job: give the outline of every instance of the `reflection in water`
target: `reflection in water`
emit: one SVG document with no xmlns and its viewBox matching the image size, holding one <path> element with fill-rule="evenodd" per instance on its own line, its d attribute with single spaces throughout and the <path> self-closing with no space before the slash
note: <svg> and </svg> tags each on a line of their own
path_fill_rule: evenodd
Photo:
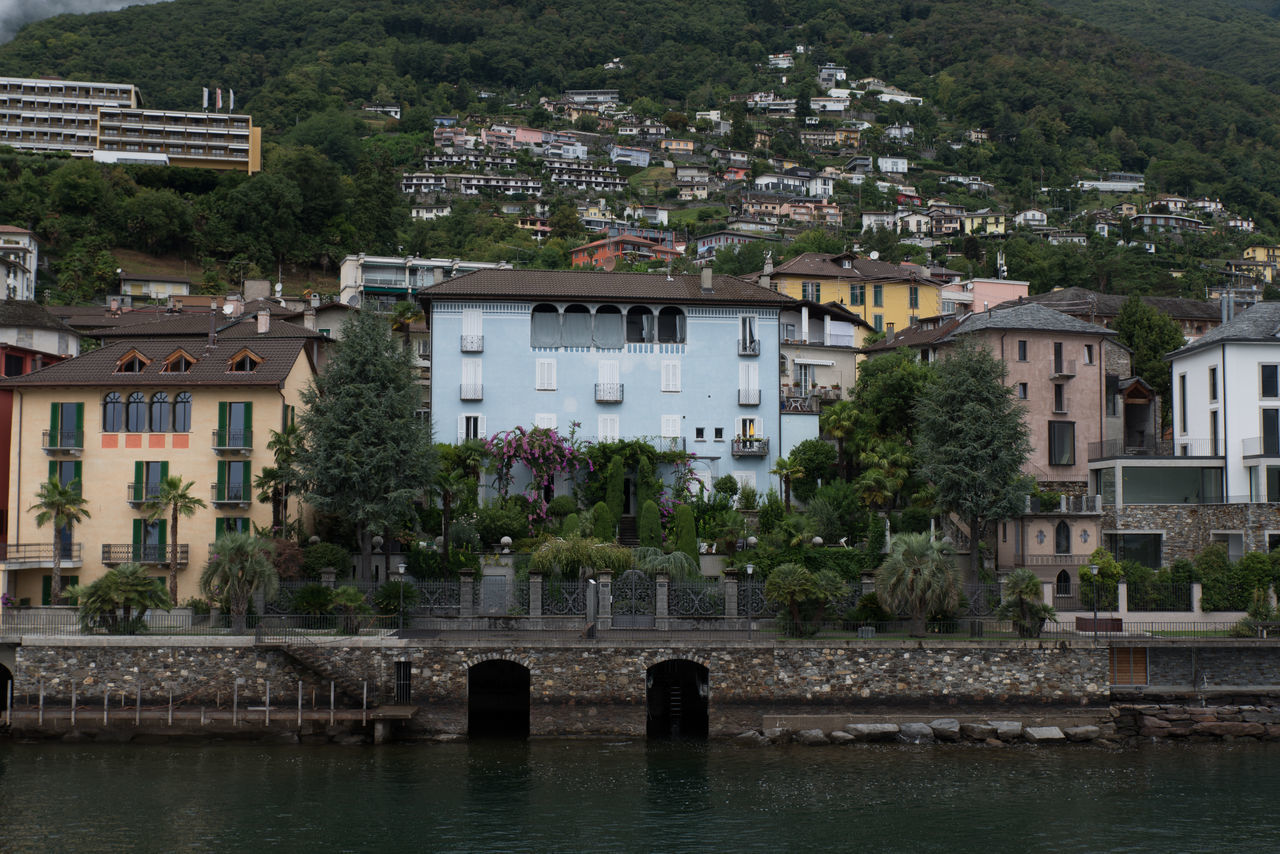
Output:
<svg viewBox="0 0 1280 854">
<path fill-rule="evenodd" d="M 837 851 L 841 850 L 982 852 L 1008 850 L 1160 852 L 1190 850 L 1273 851 L 1280 824 L 1272 805 L 1280 798 L 1280 745 L 1169 746 L 1114 753 L 1088 748 L 853 747 L 744 749 L 728 744 L 536 739 L 528 742 L 405 745 L 374 748 L 219 746 L 150 747 L 0 744 L 0 848 L 6 852 L 391 850 L 474 851 Z"/>
</svg>

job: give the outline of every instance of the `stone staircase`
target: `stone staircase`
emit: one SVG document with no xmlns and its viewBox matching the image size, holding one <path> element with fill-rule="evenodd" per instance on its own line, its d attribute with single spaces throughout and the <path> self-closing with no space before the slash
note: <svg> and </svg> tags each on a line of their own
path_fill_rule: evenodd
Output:
<svg viewBox="0 0 1280 854">
<path fill-rule="evenodd" d="M 629 547 L 635 547 L 639 545 L 637 522 L 637 518 L 633 515 L 624 515 L 619 519 L 618 528 L 618 544 Z"/>
<path fill-rule="evenodd" d="M 364 684 L 360 681 L 340 672 L 332 666 L 320 649 L 312 645 L 299 643 L 282 643 L 277 646 L 285 655 L 326 682 L 333 682 L 338 692 L 354 703 L 361 705 L 364 701 Z M 377 687 L 373 685 L 369 685 L 368 706 L 372 708 L 378 705 Z"/>
</svg>

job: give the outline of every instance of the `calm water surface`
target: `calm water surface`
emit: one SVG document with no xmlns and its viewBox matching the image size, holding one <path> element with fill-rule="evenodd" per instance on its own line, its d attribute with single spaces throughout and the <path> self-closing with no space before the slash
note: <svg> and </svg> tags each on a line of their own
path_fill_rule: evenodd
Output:
<svg viewBox="0 0 1280 854">
<path fill-rule="evenodd" d="M 539 740 L 524 744 L 405 745 L 374 748 L 219 746 L 167 747 L 0 744 L 0 852 L 200 851 L 730 851 L 1077 852 L 1280 851 L 1280 745 L 1151 747 L 1116 754 L 1093 749 L 854 748 L 773 748 L 752 750 L 726 745 L 647 745 L 642 742 Z"/>
</svg>

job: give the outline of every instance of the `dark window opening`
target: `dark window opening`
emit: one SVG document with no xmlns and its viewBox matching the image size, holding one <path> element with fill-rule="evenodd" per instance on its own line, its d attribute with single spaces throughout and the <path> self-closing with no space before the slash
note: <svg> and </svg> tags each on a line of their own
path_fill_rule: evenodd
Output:
<svg viewBox="0 0 1280 854">
<path fill-rule="evenodd" d="M 647 722 L 646 731 L 649 739 L 707 739 L 709 731 L 709 668 L 695 662 L 686 660 L 666 660 L 650 667 L 646 672 Z"/>
<path fill-rule="evenodd" d="M 1056 526 L 1054 539 L 1055 547 L 1055 554 L 1063 555 L 1071 553 L 1071 547 L 1070 526 L 1064 521 L 1059 521 Z"/>
<path fill-rule="evenodd" d="M 1055 593 L 1059 596 L 1071 596 L 1071 578 L 1070 573 L 1066 570 L 1061 570 L 1056 577 L 1056 586 Z"/>
<path fill-rule="evenodd" d="M 468 671 L 468 736 L 473 739 L 482 738 L 501 738 L 526 739 L 529 734 L 530 696 L 530 671 L 520 663 L 503 660 L 491 660 L 474 665 Z"/>
</svg>

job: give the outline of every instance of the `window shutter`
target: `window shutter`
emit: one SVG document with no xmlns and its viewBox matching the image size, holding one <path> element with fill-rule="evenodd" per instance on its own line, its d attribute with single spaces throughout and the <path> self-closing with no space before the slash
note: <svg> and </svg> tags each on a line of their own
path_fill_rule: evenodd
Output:
<svg viewBox="0 0 1280 854">
<path fill-rule="evenodd" d="M 162 482 L 169 476 L 169 465 L 168 461 L 162 461 L 160 464 L 160 478 Z"/>
<path fill-rule="evenodd" d="M 555 413 L 539 413 L 535 415 L 535 426 L 546 429 L 555 429 L 557 426 L 557 417 Z"/>
<path fill-rule="evenodd" d="M 59 443 L 59 428 L 60 404 L 53 401 L 50 405 L 51 409 L 50 416 L 50 447 L 57 447 Z"/>
<path fill-rule="evenodd" d="M 677 361 L 664 361 L 662 364 L 662 385 L 661 390 L 664 392 L 679 392 L 681 389 L 681 363 Z"/>
<path fill-rule="evenodd" d="M 144 542 L 144 537 L 143 520 L 135 517 L 132 521 L 132 556 L 135 561 L 139 559 L 140 552 L 140 548 Z"/>
<path fill-rule="evenodd" d="M 143 485 L 145 481 L 144 462 L 140 461 L 135 461 L 134 476 L 135 499 L 144 496 Z"/>
<path fill-rule="evenodd" d="M 167 557 L 164 553 L 167 542 L 167 520 L 158 520 L 158 533 L 157 540 L 160 554 L 159 557 L 162 561 Z"/>
<path fill-rule="evenodd" d="M 82 494 L 83 492 L 82 462 L 78 460 L 74 462 L 73 473 L 74 482 L 76 483 L 78 492 Z"/>
<path fill-rule="evenodd" d="M 619 362 L 612 360 L 598 362 L 598 382 L 602 384 L 615 384 L 619 383 Z"/>
<path fill-rule="evenodd" d="M 83 442 L 84 419 L 84 404 L 81 402 L 75 404 L 75 421 L 76 419 L 75 430 Z"/>
<path fill-rule="evenodd" d="M 244 433 L 242 440 L 248 446 L 249 433 L 252 429 L 253 421 L 253 407 L 252 402 L 244 402 L 243 413 L 244 424 L 240 425 Z"/>
<path fill-rule="evenodd" d="M 227 426 L 228 410 L 227 402 L 221 400 L 218 404 L 218 420 L 219 442 L 225 442 Z"/>
<path fill-rule="evenodd" d="M 466 415 L 459 415 L 457 418 L 457 442 L 460 444 L 466 440 Z"/>
<path fill-rule="evenodd" d="M 759 363 L 752 362 L 743 366 L 747 369 L 745 377 L 745 388 L 751 391 L 757 391 L 759 388 Z"/>
<path fill-rule="evenodd" d="M 217 465 L 217 474 L 216 499 L 220 501 L 225 500 L 227 476 L 227 460 L 218 460 Z"/>
<path fill-rule="evenodd" d="M 681 428 L 681 415 L 663 415 L 661 421 L 661 436 L 664 438 L 676 438 L 680 436 Z"/>
<path fill-rule="evenodd" d="M 486 416 L 480 415 L 478 418 L 478 434 L 481 439 L 487 437 L 486 422 Z"/>
<path fill-rule="evenodd" d="M 48 464 L 48 476 L 49 480 L 58 480 L 58 473 L 57 462 L 54 460 L 50 460 Z"/>
</svg>

